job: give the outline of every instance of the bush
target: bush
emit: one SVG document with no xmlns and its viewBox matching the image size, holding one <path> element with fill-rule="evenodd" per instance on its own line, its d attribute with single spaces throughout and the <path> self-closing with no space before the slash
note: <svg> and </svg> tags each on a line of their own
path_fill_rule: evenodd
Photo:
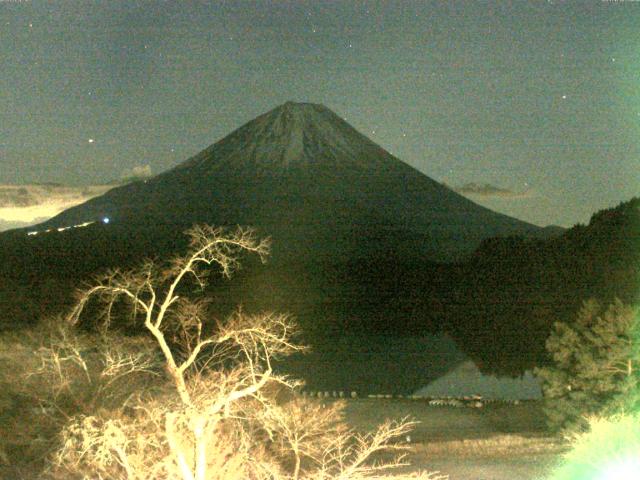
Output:
<svg viewBox="0 0 640 480">
<path fill-rule="evenodd" d="M 545 411 L 549 425 L 552 429 L 567 432 L 583 432 L 589 429 L 587 417 L 595 415 L 609 415 L 617 413 L 634 411 L 639 404 L 638 391 L 640 376 L 640 342 L 638 313 L 636 309 L 617 300 L 605 309 L 595 300 L 586 301 L 573 324 L 558 323 L 545 344 L 553 360 L 552 366 L 535 370 L 540 379 L 545 400 Z"/>
<path fill-rule="evenodd" d="M 116 408 L 126 408 L 134 392 L 149 391 L 161 385 L 160 376 L 163 370 L 157 359 L 153 344 L 144 338 L 134 338 L 111 334 L 107 335 L 93 334 L 72 328 L 60 319 L 53 319 L 16 332 L 3 332 L 0 338 L 0 478 L 37 478 L 49 453 L 57 447 L 56 437 L 73 417 Z"/>
</svg>

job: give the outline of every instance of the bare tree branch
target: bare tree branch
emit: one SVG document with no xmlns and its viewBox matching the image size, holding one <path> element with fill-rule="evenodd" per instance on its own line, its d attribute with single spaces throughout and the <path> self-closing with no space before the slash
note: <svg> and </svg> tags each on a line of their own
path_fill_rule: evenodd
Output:
<svg viewBox="0 0 640 480">
<path fill-rule="evenodd" d="M 173 478 L 185 480 L 227 480 L 241 478 L 256 480 L 357 480 L 367 478 L 386 478 L 385 471 L 406 464 L 400 455 L 389 462 L 370 462 L 372 455 L 393 448 L 391 438 L 405 434 L 414 424 L 407 421 L 385 424 L 374 434 L 360 436 L 348 430 L 342 422 L 340 402 L 329 407 L 295 397 L 298 382 L 274 373 L 273 360 L 305 349 L 294 341 L 298 329 L 290 316 L 278 314 L 247 314 L 240 309 L 224 321 L 208 322 L 208 302 L 188 299 L 185 288 L 188 278 L 201 288 L 206 287 L 209 268 L 216 267 L 225 278 L 238 269 L 240 255 L 245 252 L 257 254 L 263 262 L 269 250 L 269 240 L 258 240 L 253 230 L 240 228 L 232 232 L 199 224 L 189 230 L 190 246 L 186 254 L 175 258 L 164 267 L 148 261 L 132 271 L 112 270 L 97 278 L 94 284 L 78 292 L 78 302 L 67 318 L 73 326 L 79 322 L 93 298 L 102 306 L 102 329 L 106 333 L 114 316 L 126 306 L 132 322 L 141 316 L 146 330 L 161 353 L 170 386 L 154 397 L 129 396 L 135 415 L 124 415 L 121 409 L 111 418 L 104 419 L 98 414 L 79 417 L 62 432 L 65 441 L 56 458 L 57 467 L 92 478 L 142 480 Z M 147 357 L 106 348 L 103 352 L 100 379 L 106 388 L 133 372 L 155 372 Z M 57 352 L 50 362 L 62 383 L 67 375 L 61 365 L 68 361 L 89 372 L 81 352 L 68 348 Z"/>
</svg>

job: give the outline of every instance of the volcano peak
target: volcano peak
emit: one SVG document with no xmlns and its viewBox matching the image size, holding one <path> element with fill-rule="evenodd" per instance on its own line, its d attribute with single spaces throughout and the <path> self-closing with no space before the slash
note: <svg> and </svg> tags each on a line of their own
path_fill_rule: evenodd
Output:
<svg viewBox="0 0 640 480">
<path fill-rule="evenodd" d="M 139 221 L 153 217 L 157 222 L 189 224 L 203 222 L 215 225 L 252 225 L 275 237 L 281 251 L 302 252 L 306 255 L 351 254 L 343 252 L 369 252 L 387 248 L 412 252 L 419 251 L 434 258 L 451 258 L 470 251 L 486 238 L 499 235 L 524 234 L 537 231 L 537 227 L 491 211 L 477 205 L 409 166 L 357 131 L 342 118 L 324 105 L 289 101 L 253 119 L 184 163 L 143 183 L 124 186 L 67 211 L 47 222 L 46 226 L 63 227 L 109 216 L 114 224 Z"/>
<path fill-rule="evenodd" d="M 281 109 L 286 111 L 307 110 L 317 110 L 321 109 L 326 110 L 330 110 L 322 104 L 318 104 L 307 102 L 302 102 L 286 101 L 285 103 L 275 108 L 275 110 Z"/>
<path fill-rule="evenodd" d="M 307 167 L 311 165 L 328 169 L 334 168 L 365 167 L 364 159 L 376 158 L 383 149 L 358 132 L 340 117 L 327 107 L 321 104 L 287 101 L 242 126 L 231 134 L 185 163 L 183 167 L 192 167 L 205 168 L 208 172 L 228 167 L 235 170 L 246 169 L 265 174 L 275 174 L 296 167 Z M 214 155 L 221 152 L 225 155 Z"/>
<path fill-rule="evenodd" d="M 276 123 L 280 123 L 284 122 L 286 127 L 297 130 L 309 128 L 315 123 L 321 123 L 329 121 L 334 122 L 342 120 L 336 114 L 327 107 L 321 104 L 288 101 L 263 115 L 270 121 Z"/>
</svg>

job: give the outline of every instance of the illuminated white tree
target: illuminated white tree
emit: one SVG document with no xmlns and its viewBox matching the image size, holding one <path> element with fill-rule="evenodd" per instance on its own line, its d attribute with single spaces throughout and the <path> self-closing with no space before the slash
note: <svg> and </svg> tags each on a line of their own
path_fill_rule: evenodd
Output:
<svg viewBox="0 0 640 480">
<path fill-rule="evenodd" d="M 154 392 L 138 391 L 127 408 L 76 416 L 62 432 L 62 445 L 56 455 L 52 475 L 65 478 L 142 479 L 178 478 L 183 480 L 236 479 L 342 479 L 391 478 L 385 474 L 389 468 L 405 464 L 403 455 L 386 462 L 369 463 L 370 456 L 390 447 L 389 440 L 410 431 L 412 422 L 386 423 L 371 435 L 358 435 L 348 430 L 341 422 L 341 403 L 323 406 L 295 395 L 298 382 L 274 373 L 272 360 L 304 349 L 292 340 L 297 327 L 289 316 L 271 313 L 250 316 L 239 309 L 225 321 L 208 322 L 207 301 L 190 299 L 183 295 L 189 280 L 204 288 L 210 268 L 217 266 L 222 275 L 229 277 L 238 266 L 240 253 L 252 252 L 264 259 L 269 249 L 269 241 L 259 241 L 252 230 L 239 229 L 232 233 L 206 226 L 196 226 L 187 232 L 191 240 L 187 255 L 177 257 L 163 269 L 153 262 L 145 262 L 139 269 L 128 271 L 113 270 L 98 278 L 94 284 L 79 292 L 78 302 L 69 317 L 71 325 L 80 322 L 93 299 L 103 306 L 100 325 L 107 331 L 117 310 L 122 314 L 124 304 L 132 321 L 141 321 L 160 351 L 169 386 Z M 424 472 L 411 478 L 446 478 Z M 132 365 L 122 362 L 130 371 Z"/>
</svg>

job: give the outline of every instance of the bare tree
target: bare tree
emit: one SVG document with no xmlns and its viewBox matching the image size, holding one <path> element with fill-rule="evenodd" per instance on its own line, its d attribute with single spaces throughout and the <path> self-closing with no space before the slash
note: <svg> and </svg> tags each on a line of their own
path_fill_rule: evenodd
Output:
<svg viewBox="0 0 640 480">
<path fill-rule="evenodd" d="M 124 304 L 132 321 L 141 321 L 159 350 L 168 380 L 167 387 L 150 395 L 133 391 L 127 408 L 76 416 L 62 432 L 62 442 L 49 473 L 55 477 L 141 480 L 145 479 L 178 478 L 184 480 L 234 479 L 311 480 L 385 478 L 389 468 L 404 465 L 404 456 L 370 464 L 371 456 L 389 447 L 390 439 L 408 432 L 412 422 L 387 423 L 371 435 L 359 435 L 347 429 L 341 421 L 341 403 L 324 406 L 294 395 L 299 383 L 274 372 L 272 360 L 304 349 L 294 341 L 297 327 L 289 316 L 273 313 L 250 315 L 239 310 L 222 322 L 208 323 L 208 302 L 182 296 L 189 280 L 204 289 L 210 268 L 217 266 L 221 274 L 228 277 L 238 268 L 242 252 L 256 253 L 263 261 L 270 250 L 268 241 L 258 240 L 253 231 L 242 228 L 229 232 L 204 225 L 195 227 L 187 232 L 191 240 L 187 254 L 175 258 L 164 269 L 149 261 L 132 271 L 113 270 L 98 278 L 94 284 L 79 292 L 77 304 L 69 316 L 70 324 L 78 324 L 92 298 L 102 305 L 101 324 L 106 333 L 116 311 L 121 312 Z M 101 364 L 99 374 L 126 375 L 139 370 L 154 370 L 135 356 L 120 356 L 111 352 L 112 361 Z M 83 371 L 82 356 L 71 351 L 67 358 Z M 60 354 L 47 364 L 55 371 L 60 365 Z M 423 479 L 446 478 L 424 473 L 414 477 Z"/>
</svg>

